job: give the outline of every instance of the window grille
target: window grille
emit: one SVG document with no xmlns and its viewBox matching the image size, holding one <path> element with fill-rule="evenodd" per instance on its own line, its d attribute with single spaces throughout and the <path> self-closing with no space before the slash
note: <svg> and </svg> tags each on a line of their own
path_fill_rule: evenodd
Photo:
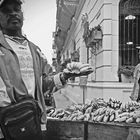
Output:
<svg viewBox="0 0 140 140">
<path fill-rule="evenodd" d="M 133 66 L 137 65 L 140 61 L 140 0 L 121 0 L 119 6 L 119 65 L 122 66 Z"/>
</svg>

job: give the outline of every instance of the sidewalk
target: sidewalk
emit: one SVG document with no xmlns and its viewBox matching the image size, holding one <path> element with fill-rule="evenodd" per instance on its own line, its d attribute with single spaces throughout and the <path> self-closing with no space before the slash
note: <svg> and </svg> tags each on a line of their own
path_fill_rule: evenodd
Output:
<svg viewBox="0 0 140 140">
<path fill-rule="evenodd" d="M 58 90 L 58 91 L 54 93 L 54 97 L 56 104 L 56 108 L 67 108 L 65 107 L 69 106 L 73 104 L 65 95 L 65 93 L 64 89 L 60 89 L 62 90 Z"/>
</svg>

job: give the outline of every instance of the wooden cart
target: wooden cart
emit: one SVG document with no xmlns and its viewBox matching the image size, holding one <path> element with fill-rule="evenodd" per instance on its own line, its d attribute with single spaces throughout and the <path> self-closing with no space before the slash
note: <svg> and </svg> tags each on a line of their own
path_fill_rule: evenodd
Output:
<svg viewBox="0 0 140 140">
<path fill-rule="evenodd" d="M 71 121 L 53 120 L 48 120 L 47 126 L 47 130 L 44 134 L 44 139 L 42 140 L 140 140 L 140 125 L 133 123 L 135 124 L 117 123 L 105 123 L 95 122 L 77 121 Z"/>
</svg>

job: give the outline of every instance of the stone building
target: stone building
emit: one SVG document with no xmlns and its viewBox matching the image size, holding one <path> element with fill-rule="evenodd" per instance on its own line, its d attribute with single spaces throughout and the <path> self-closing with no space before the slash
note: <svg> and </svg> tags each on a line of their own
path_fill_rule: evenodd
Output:
<svg viewBox="0 0 140 140">
<path fill-rule="evenodd" d="M 121 68 L 129 68 L 130 70 L 125 74 L 131 75 L 131 70 L 139 63 L 140 57 L 139 58 L 140 38 L 140 0 L 57 0 L 56 30 L 54 40 L 56 48 L 58 65 L 62 63 L 67 59 L 71 59 L 71 61 L 79 61 L 83 63 L 88 63 L 92 65 L 94 72 L 88 76 L 88 81 L 86 86 L 83 91 L 83 86 L 79 86 L 79 78 L 76 78 L 75 81 L 70 81 L 65 89 L 66 95 L 69 99 L 75 102 L 81 103 L 87 99 L 98 98 L 103 98 L 107 100 L 111 97 L 126 102 L 130 100 L 129 97 L 132 91 L 133 85 L 133 77 L 131 81 L 129 76 L 128 82 L 123 80 L 119 74 L 118 76 L 118 70 Z"/>
</svg>

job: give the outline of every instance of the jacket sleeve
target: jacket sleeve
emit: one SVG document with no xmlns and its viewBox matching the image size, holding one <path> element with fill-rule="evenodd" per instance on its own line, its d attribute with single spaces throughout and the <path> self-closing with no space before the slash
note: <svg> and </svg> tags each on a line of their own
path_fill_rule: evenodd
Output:
<svg viewBox="0 0 140 140">
<path fill-rule="evenodd" d="M 44 94 L 46 91 L 50 91 L 50 92 L 54 91 L 54 87 L 55 89 L 55 91 L 61 88 L 65 85 L 66 82 L 64 81 L 63 74 L 62 72 L 55 75 L 50 75 L 50 71 L 51 67 L 50 66 L 47 62 L 47 60 L 45 56 L 43 56 L 45 55 L 40 53 L 42 52 L 39 52 L 42 59 L 42 90 Z"/>
<path fill-rule="evenodd" d="M 64 84 L 61 79 L 61 74 L 63 73 L 59 73 L 55 75 L 51 76 L 50 75 L 45 73 L 46 74 L 42 74 L 44 75 L 42 79 L 42 89 L 44 94 L 46 91 L 50 91 L 50 92 L 54 91 L 54 87 L 55 89 L 55 91 L 63 87 L 64 85 Z"/>
</svg>

